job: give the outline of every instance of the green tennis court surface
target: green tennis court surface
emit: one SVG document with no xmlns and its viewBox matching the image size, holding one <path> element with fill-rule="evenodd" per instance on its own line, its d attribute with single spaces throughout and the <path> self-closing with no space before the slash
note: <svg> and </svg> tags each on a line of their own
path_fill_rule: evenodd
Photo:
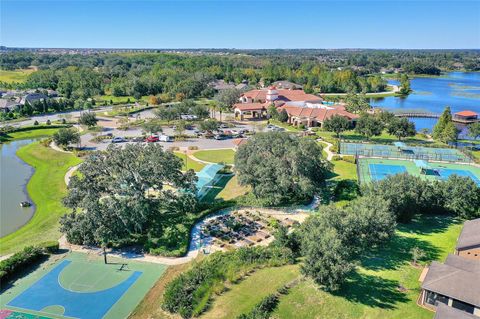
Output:
<svg viewBox="0 0 480 319">
<path fill-rule="evenodd" d="M 429 162 L 428 164 L 431 169 L 429 173 L 425 174 L 420 174 L 420 169 L 413 161 L 405 160 L 380 159 L 376 158 L 359 158 L 358 163 L 358 171 L 359 179 L 361 183 L 380 180 L 390 175 L 401 173 L 407 173 L 415 176 L 419 176 L 426 179 L 435 180 L 435 179 L 440 180 L 446 179 L 451 175 L 455 174 L 456 175 L 469 177 L 480 186 L 480 168 L 475 166 L 464 164 L 443 163 Z"/>
<path fill-rule="evenodd" d="M 412 146 L 404 145 L 400 147 L 393 145 L 376 144 L 356 143 L 346 143 L 342 142 L 340 146 L 340 154 L 355 155 L 369 157 L 395 158 L 412 160 L 417 159 L 429 161 L 465 162 L 468 163 L 473 162 L 468 156 L 456 149 L 450 148 L 435 148 L 416 146 Z"/>
<path fill-rule="evenodd" d="M 46 263 L 28 275 L 16 281 L 12 287 L 2 292 L 0 303 L 0 319 L 7 318 L 35 318 L 35 316 L 42 316 L 48 318 L 83 318 L 87 319 L 106 318 L 126 318 L 133 310 L 166 269 L 166 265 L 138 262 L 127 259 L 109 257 L 108 264 L 104 264 L 102 256 L 77 253 L 70 253 L 58 261 L 50 264 Z"/>
</svg>

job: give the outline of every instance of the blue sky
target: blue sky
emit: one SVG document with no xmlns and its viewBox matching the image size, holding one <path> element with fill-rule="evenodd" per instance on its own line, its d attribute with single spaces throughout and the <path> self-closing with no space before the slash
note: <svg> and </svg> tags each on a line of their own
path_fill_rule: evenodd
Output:
<svg viewBox="0 0 480 319">
<path fill-rule="evenodd" d="M 263 1 L 243 0 L 151 1 L 110 0 L 84 1 L 63 0 L 45 1 L 1 0 L 0 44 L 15 47 L 83 47 L 108 48 L 354 48 L 480 48 L 480 1 L 392 1 L 388 0 L 366 1 L 359 0 L 341 1 L 317 1 L 273 0 Z"/>
</svg>

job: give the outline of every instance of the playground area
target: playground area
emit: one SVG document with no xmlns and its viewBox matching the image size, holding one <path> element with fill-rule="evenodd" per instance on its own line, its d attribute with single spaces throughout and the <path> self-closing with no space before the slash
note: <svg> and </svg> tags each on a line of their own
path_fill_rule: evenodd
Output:
<svg viewBox="0 0 480 319">
<path fill-rule="evenodd" d="M 104 264 L 103 256 L 71 252 L 66 257 L 54 263 L 43 265 L 26 276 L 18 280 L 10 287 L 2 292 L 0 302 L 0 319 L 47 318 L 80 318 L 84 319 L 117 318 L 127 318 L 166 269 L 165 265 L 139 262 L 118 258 L 108 257 L 108 264 Z"/>
<path fill-rule="evenodd" d="M 383 144 L 350 143 L 349 143 L 342 142 L 340 145 L 340 154 L 368 157 L 394 158 L 399 159 L 433 161 L 456 162 L 470 163 L 473 161 L 468 156 L 457 149 L 451 148 L 437 148 L 417 146 L 409 146 L 402 142 L 396 142 L 391 145 Z"/>
<path fill-rule="evenodd" d="M 422 160 L 400 160 L 373 158 L 359 158 L 357 165 L 359 180 L 362 183 L 367 183 L 384 179 L 388 176 L 401 173 L 407 173 L 411 175 L 418 176 L 427 179 L 433 180 L 437 179 L 442 180 L 446 179 L 451 175 L 456 175 L 469 177 L 480 186 L 480 168 L 472 165 L 447 163 L 429 162 Z"/>
</svg>

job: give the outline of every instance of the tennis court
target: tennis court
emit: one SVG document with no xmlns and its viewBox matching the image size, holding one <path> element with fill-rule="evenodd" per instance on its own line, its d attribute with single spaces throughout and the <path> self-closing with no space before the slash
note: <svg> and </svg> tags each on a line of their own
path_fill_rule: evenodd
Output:
<svg viewBox="0 0 480 319">
<path fill-rule="evenodd" d="M 454 174 L 461 176 L 469 177 L 480 186 L 480 168 L 472 165 L 464 164 L 442 163 L 429 162 L 428 165 L 430 169 L 428 174 L 421 174 L 421 170 L 414 161 L 404 160 L 399 160 L 372 158 L 359 158 L 357 165 L 358 176 L 361 183 L 368 183 L 372 181 L 377 181 L 387 177 L 387 176 L 402 173 L 407 173 L 415 176 L 419 176 L 425 179 L 432 180 L 443 180 Z"/>
<path fill-rule="evenodd" d="M 395 158 L 412 160 L 416 159 L 430 161 L 464 162 L 469 163 L 473 161 L 465 154 L 456 149 L 450 148 L 435 148 L 416 146 L 408 146 L 402 143 L 397 143 L 404 145 L 400 147 L 394 145 L 378 144 L 354 143 L 344 143 L 342 142 L 340 146 L 340 154 L 355 155 L 369 157 Z"/>
<path fill-rule="evenodd" d="M 84 318 L 88 319 L 111 318 L 126 318 L 141 300 L 166 269 L 165 265 L 136 262 L 129 260 L 109 257 L 109 263 L 104 265 L 102 256 L 77 253 L 70 253 L 65 258 L 38 270 L 17 281 L 13 287 L 2 293 L 1 306 L 7 318 L 28 318 L 32 315 L 50 318 Z"/>
</svg>

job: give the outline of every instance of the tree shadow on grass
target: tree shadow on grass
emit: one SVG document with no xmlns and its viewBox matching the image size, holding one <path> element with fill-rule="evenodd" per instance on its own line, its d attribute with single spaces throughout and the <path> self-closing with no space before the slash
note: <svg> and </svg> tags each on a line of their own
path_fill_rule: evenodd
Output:
<svg viewBox="0 0 480 319">
<path fill-rule="evenodd" d="M 394 309 L 398 303 L 405 303 L 410 301 L 405 294 L 399 290 L 399 283 L 396 281 L 366 274 L 360 274 L 354 271 L 349 277 L 341 289 L 333 293 L 334 295 L 342 297 L 349 301 L 363 304 L 375 308 L 390 309 Z"/>
<path fill-rule="evenodd" d="M 425 256 L 419 261 L 427 261 L 439 259 L 440 250 L 427 241 L 414 238 L 397 235 L 395 235 L 387 245 L 381 249 L 375 250 L 361 259 L 361 265 L 365 268 L 371 270 L 387 270 L 397 269 L 403 266 L 407 263 L 412 260 L 411 250 L 416 246 L 425 252 Z"/>
<path fill-rule="evenodd" d="M 398 224 L 397 229 L 402 232 L 414 234 L 419 235 L 430 235 L 436 233 L 444 232 L 447 228 L 454 224 L 459 224 L 461 221 L 453 216 L 445 214 L 441 215 L 428 215 L 417 215 L 410 223 L 406 224 Z"/>
</svg>

